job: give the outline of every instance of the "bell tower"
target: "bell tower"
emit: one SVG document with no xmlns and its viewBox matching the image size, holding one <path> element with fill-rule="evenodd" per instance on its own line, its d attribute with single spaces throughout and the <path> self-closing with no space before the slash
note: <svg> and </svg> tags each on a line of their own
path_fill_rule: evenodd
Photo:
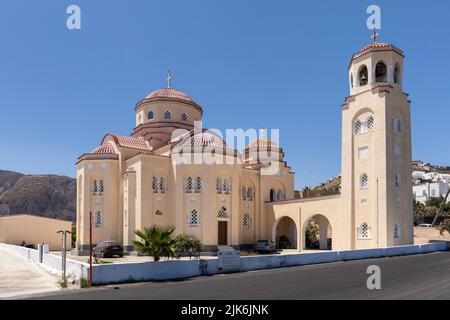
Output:
<svg viewBox="0 0 450 320">
<path fill-rule="evenodd" d="M 373 42 L 352 56 L 349 67 L 349 77 L 350 93 L 342 107 L 342 183 L 341 187 L 342 209 L 340 227 L 343 233 L 341 246 L 356 249 L 413 244 L 412 188 L 411 175 L 411 147 L 410 102 L 407 94 L 403 92 L 403 51 L 390 44 Z"/>
</svg>

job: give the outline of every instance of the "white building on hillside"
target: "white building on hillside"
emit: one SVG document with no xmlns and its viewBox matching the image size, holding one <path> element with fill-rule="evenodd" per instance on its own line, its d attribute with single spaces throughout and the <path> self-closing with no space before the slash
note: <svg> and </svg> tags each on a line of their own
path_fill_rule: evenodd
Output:
<svg viewBox="0 0 450 320">
<path fill-rule="evenodd" d="M 447 182 L 439 181 L 437 182 L 428 182 L 416 185 L 413 185 L 413 191 L 414 199 L 419 202 L 424 203 L 430 198 L 439 197 L 445 197 L 445 196 L 449 189 L 449 185 Z M 448 203 L 450 201 L 450 197 L 447 200 Z"/>
</svg>

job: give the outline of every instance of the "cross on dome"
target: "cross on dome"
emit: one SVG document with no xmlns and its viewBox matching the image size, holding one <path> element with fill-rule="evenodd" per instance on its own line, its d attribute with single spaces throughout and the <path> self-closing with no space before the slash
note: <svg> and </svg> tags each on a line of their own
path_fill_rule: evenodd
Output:
<svg viewBox="0 0 450 320">
<path fill-rule="evenodd" d="M 375 28 L 373 31 L 373 35 L 372 33 L 371 38 L 373 41 L 373 42 L 377 42 L 376 41 L 379 36 L 379 34 L 376 30 Z"/>
<path fill-rule="evenodd" d="M 169 69 L 168 73 L 166 81 L 167 79 L 167 88 L 170 89 L 172 84 L 173 76 L 171 72 L 170 71 Z"/>
</svg>

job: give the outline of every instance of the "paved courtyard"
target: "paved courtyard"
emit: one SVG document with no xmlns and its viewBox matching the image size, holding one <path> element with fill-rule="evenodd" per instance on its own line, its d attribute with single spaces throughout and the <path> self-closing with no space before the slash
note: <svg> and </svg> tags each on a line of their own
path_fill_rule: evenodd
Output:
<svg viewBox="0 0 450 320">
<path fill-rule="evenodd" d="M 4 248 L 0 248 L 0 299 L 4 299 L 33 294 L 51 292 L 61 290 L 56 277 L 48 273 L 40 267 L 32 262 L 18 256 L 14 253 Z"/>
</svg>

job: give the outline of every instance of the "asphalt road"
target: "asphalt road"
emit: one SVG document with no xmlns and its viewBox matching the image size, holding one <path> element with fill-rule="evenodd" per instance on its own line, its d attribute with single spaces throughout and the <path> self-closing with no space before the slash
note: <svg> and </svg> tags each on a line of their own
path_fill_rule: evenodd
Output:
<svg viewBox="0 0 450 320">
<path fill-rule="evenodd" d="M 180 281 L 155 282 L 121 285 L 116 289 L 112 286 L 91 289 L 77 290 L 40 297 L 40 299 L 109 299 L 141 299 L 164 300 L 168 299 L 185 300 L 214 300 L 221 299 L 228 300 L 307 299 L 450 299 L 450 252 L 438 252 L 429 254 L 365 260 L 296 267 L 196 278 Z M 378 265 L 381 269 L 381 290 L 368 290 L 366 284 L 368 276 L 366 272 L 369 265 Z"/>
</svg>

